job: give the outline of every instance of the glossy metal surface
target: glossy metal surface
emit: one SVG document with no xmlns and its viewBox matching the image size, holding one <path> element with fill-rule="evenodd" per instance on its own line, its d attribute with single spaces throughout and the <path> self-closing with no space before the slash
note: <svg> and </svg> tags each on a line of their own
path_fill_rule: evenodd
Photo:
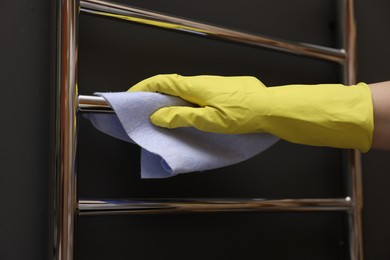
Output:
<svg viewBox="0 0 390 260">
<path fill-rule="evenodd" d="M 60 0 L 57 3 L 57 63 L 56 96 L 56 142 L 55 147 L 56 155 L 55 176 L 54 221 L 55 225 L 54 232 L 54 257 L 58 260 L 70 260 L 74 258 L 74 233 L 76 206 L 77 206 L 75 169 L 76 155 L 77 104 L 76 100 L 77 94 L 77 33 L 78 11 L 78 1 Z"/>
<path fill-rule="evenodd" d="M 110 106 L 104 98 L 96 96 L 92 96 L 80 95 L 78 97 L 78 105 L 79 111 L 84 112 L 93 112 L 97 113 L 101 112 L 106 113 L 113 113 L 113 112 Z"/>
<path fill-rule="evenodd" d="M 123 199 L 119 200 L 108 199 L 90 200 L 79 200 L 79 215 L 107 215 L 130 214 L 151 214 L 170 213 L 211 212 L 252 211 L 293 211 L 297 212 L 308 211 L 349 211 L 351 208 L 351 199 L 348 197 L 344 199 L 281 199 L 277 200 L 257 199 L 153 199 L 131 199 L 127 200 Z"/>
<path fill-rule="evenodd" d="M 349 232 L 350 258 L 353 260 L 363 260 L 363 246 L 362 223 L 362 209 L 363 205 L 362 184 L 361 154 L 358 150 L 350 150 L 346 152 L 347 162 L 348 185 L 349 183 L 348 193 L 351 198 L 352 206 L 349 216 Z M 342 0 L 340 2 L 342 13 L 341 11 L 342 33 L 342 46 L 346 53 L 346 61 L 342 64 L 343 72 L 343 76 L 344 84 L 349 85 L 356 84 L 357 63 L 356 62 L 356 26 L 354 14 L 354 0 Z"/>
<path fill-rule="evenodd" d="M 311 44 L 301 43 L 296 43 L 265 36 L 250 34 L 219 27 L 175 17 L 120 4 L 99 0 L 80 0 L 82 12 L 124 20 L 136 23 L 144 24 L 156 27 L 204 36 L 209 38 L 213 38 L 260 47 L 311 57 L 342 63 L 345 58 L 345 54 L 344 50 L 335 49 Z"/>
<path fill-rule="evenodd" d="M 350 194 L 352 202 L 352 206 L 351 211 L 349 215 L 349 231 L 350 251 L 351 259 L 356 260 L 363 260 L 363 239 L 362 216 L 362 206 L 363 202 L 362 185 L 361 155 L 358 150 L 349 150 L 348 153 L 349 162 L 350 186 Z"/>
</svg>

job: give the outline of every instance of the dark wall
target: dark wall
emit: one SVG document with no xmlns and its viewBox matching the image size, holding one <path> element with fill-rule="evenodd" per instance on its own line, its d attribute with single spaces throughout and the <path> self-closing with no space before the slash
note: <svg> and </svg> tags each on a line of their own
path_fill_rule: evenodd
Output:
<svg viewBox="0 0 390 260">
<path fill-rule="evenodd" d="M 364 232 L 365 254 L 368 260 L 383 259 L 390 259 L 390 250 L 387 245 L 387 241 L 390 241 L 390 226 L 389 222 L 390 216 L 389 202 L 390 198 L 390 177 L 389 173 L 390 165 L 390 152 L 378 151 L 372 151 L 362 156 L 364 197 L 363 226 Z M 390 1 L 365 1 L 361 0 L 356 2 L 356 13 L 358 24 L 358 57 L 359 69 L 358 78 L 360 81 L 373 82 L 385 81 L 389 80 L 390 68 L 390 30 L 389 32 L 390 18 L 387 11 L 390 10 Z"/>
<path fill-rule="evenodd" d="M 50 59 L 51 38 L 50 1 L 36 0 L 32 1 L 22 0 L 0 2 L 0 64 L 1 86 L 2 95 L 0 104 L 3 117 L 0 124 L 0 206 L 0 259 L 46 259 L 48 254 L 48 229 L 49 211 L 51 200 L 49 196 L 49 163 L 50 110 L 49 110 L 50 90 L 53 86 Z"/>
<path fill-rule="evenodd" d="M 50 132 L 53 128 L 50 112 L 53 95 L 53 8 L 48 0 L 24 1 L 18 0 L 0 4 L 1 30 L 0 44 L 2 81 L 5 94 L 1 104 L 5 120 L 1 125 L 2 161 L 0 188 L 2 211 L 0 215 L 0 259 L 46 259 L 50 252 L 49 222 L 51 197 L 50 192 Z M 347 255 L 345 231 L 345 216 L 337 213 L 284 214 L 266 213 L 226 213 L 219 214 L 101 217 L 81 217 L 78 222 L 77 259 L 183 259 L 215 258 L 232 259 L 249 259 L 253 258 L 276 259 L 345 259 Z M 344 192 L 341 175 L 342 164 L 340 150 L 308 147 L 281 142 L 262 154 L 244 163 L 209 172 L 188 174 L 165 180 L 140 180 L 138 173 L 139 148 L 112 139 L 99 133 L 81 118 L 79 154 L 79 192 L 81 197 L 262 197 L 273 198 L 296 197 L 325 197 L 342 196 Z M 80 19 L 79 85 L 81 94 L 91 94 L 95 91 L 122 91 L 146 77 L 161 73 L 236 75 L 254 75 L 267 84 L 339 82 L 338 67 L 330 63 L 182 35 L 91 16 L 83 14 Z M 335 6 L 332 1 L 317 1 L 301 0 L 299 7 L 289 0 L 228 2 L 216 0 L 170 3 L 137 1 L 121 1 L 171 14 L 252 32 L 293 40 L 336 47 L 338 42 L 334 40 Z M 390 231 L 390 210 L 381 207 L 389 201 L 388 152 L 372 151 L 363 156 L 365 209 L 364 213 L 365 259 L 390 259 L 390 252 L 386 245 Z M 388 32 L 390 1 L 357 1 L 359 81 L 374 82 L 388 79 L 390 36 Z"/>
</svg>

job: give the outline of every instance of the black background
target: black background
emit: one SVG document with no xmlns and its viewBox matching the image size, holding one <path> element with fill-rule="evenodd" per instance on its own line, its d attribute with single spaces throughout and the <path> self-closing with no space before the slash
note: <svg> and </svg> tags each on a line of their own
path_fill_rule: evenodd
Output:
<svg viewBox="0 0 390 260">
<path fill-rule="evenodd" d="M 53 2 L 40 0 L 28 1 L 17 0 L 0 3 L 0 67 L 3 92 L 1 106 L 4 117 L 0 130 L 1 146 L 0 186 L 1 196 L 0 233 L 0 259 L 50 259 L 52 240 L 50 233 L 50 222 L 52 197 L 51 138 L 53 129 L 54 65 L 55 16 Z M 346 259 L 345 215 L 336 213 L 287 213 L 224 213 L 220 214 L 200 214 L 103 217 L 81 217 L 78 222 L 77 259 L 200 259 L 259 259 Z M 188 174 L 165 180 L 140 180 L 138 173 L 138 148 L 102 135 L 81 118 L 79 153 L 79 194 L 83 197 L 261 197 L 274 198 L 297 197 L 330 197 L 343 195 L 341 151 L 335 149 L 307 147 L 280 142 L 264 153 L 244 163 L 209 172 Z M 82 14 L 80 18 L 79 45 L 79 85 L 81 94 L 91 94 L 95 91 L 122 91 L 146 77 L 161 73 L 236 75 L 254 75 L 268 85 L 299 83 L 323 83 L 340 81 L 338 66 L 331 63 L 225 43 L 128 24 Z M 140 7 L 247 31 L 286 39 L 336 47 L 335 32 L 335 1 L 316 1 L 302 0 L 298 3 L 284 0 L 227 2 L 218 0 L 170 2 L 121 1 Z M 390 259 L 390 251 L 387 246 L 390 230 L 390 212 L 388 208 L 390 182 L 388 152 L 372 151 L 363 155 L 364 201 L 363 221 L 364 229 L 365 257 L 370 260 Z M 369 1 L 357 0 L 355 8 L 358 27 L 358 80 L 370 83 L 388 79 L 390 50 L 389 18 L 390 2 L 382 0 Z"/>
</svg>

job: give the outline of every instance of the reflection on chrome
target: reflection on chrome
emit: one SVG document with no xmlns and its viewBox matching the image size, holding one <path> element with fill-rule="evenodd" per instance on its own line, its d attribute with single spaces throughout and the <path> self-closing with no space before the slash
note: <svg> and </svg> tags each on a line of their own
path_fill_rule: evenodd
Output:
<svg viewBox="0 0 390 260">
<path fill-rule="evenodd" d="M 106 1 L 94 0 L 82 0 L 80 3 L 82 12 L 124 20 L 136 23 L 148 25 L 161 28 L 175 30 L 188 33 L 202 35 L 213 38 L 260 47 L 301 55 L 342 63 L 345 59 L 346 55 L 344 50 L 335 49 L 306 43 L 296 43 L 265 36 L 251 34 L 211 25 L 171 16 L 124 5 L 114 3 Z"/>
<path fill-rule="evenodd" d="M 135 214 L 179 213 L 208 212 L 256 211 L 294 211 L 298 212 L 305 211 L 344 211 L 348 212 L 351 208 L 351 202 L 348 197 L 344 199 L 334 198 L 336 199 L 277 199 L 273 200 L 265 199 L 238 199 L 234 198 L 230 199 L 209 199 L 139 199 L 102 199 L 94 200 L 83 199 L 79 201 L 78 209 L 80 215 L 102 215 Z"/>
<path fill-rule="evenodd" d="M 101 97 L 95 96 L 79 95 L 78 98 L 78 107 L 79 111 L 83 112 L 106 113 L 113 113 L 113 111 L 111 107 L 105 99 Z"/>
</svg>

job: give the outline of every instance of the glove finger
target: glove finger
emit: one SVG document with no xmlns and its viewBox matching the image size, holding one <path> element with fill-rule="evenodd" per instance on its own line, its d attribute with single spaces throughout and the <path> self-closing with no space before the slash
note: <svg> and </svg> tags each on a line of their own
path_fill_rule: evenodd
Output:
<svg viewBox="0 0 390 260">
<path fill-rule="evenodd" d="M 138 83 L 129 89 L 128 92 L 135 92 L 139 91 L 150 92 L 157 92 L 175 96 L 179 96 L 178 89 L 179 83 L 181 76 L 176 74 L 160 74 L 162 75 L 157 75 L 146 79 Z"/>
<path fill-rule="evenodd" d="M 153 113 L 150 117 L 152 123 L 158 126 L 167 128 L 190 127 L 194 127 L 200 130 L 207 132 L 224 132 L 224 128 L 219 126 L 217 123 L 219 117 L 214 114 L 217 110 L 209 107 L 202 107 L 198 108 L 188 107 L 174 107 L 168 107 L 162 108 Z"/>
</svg>

